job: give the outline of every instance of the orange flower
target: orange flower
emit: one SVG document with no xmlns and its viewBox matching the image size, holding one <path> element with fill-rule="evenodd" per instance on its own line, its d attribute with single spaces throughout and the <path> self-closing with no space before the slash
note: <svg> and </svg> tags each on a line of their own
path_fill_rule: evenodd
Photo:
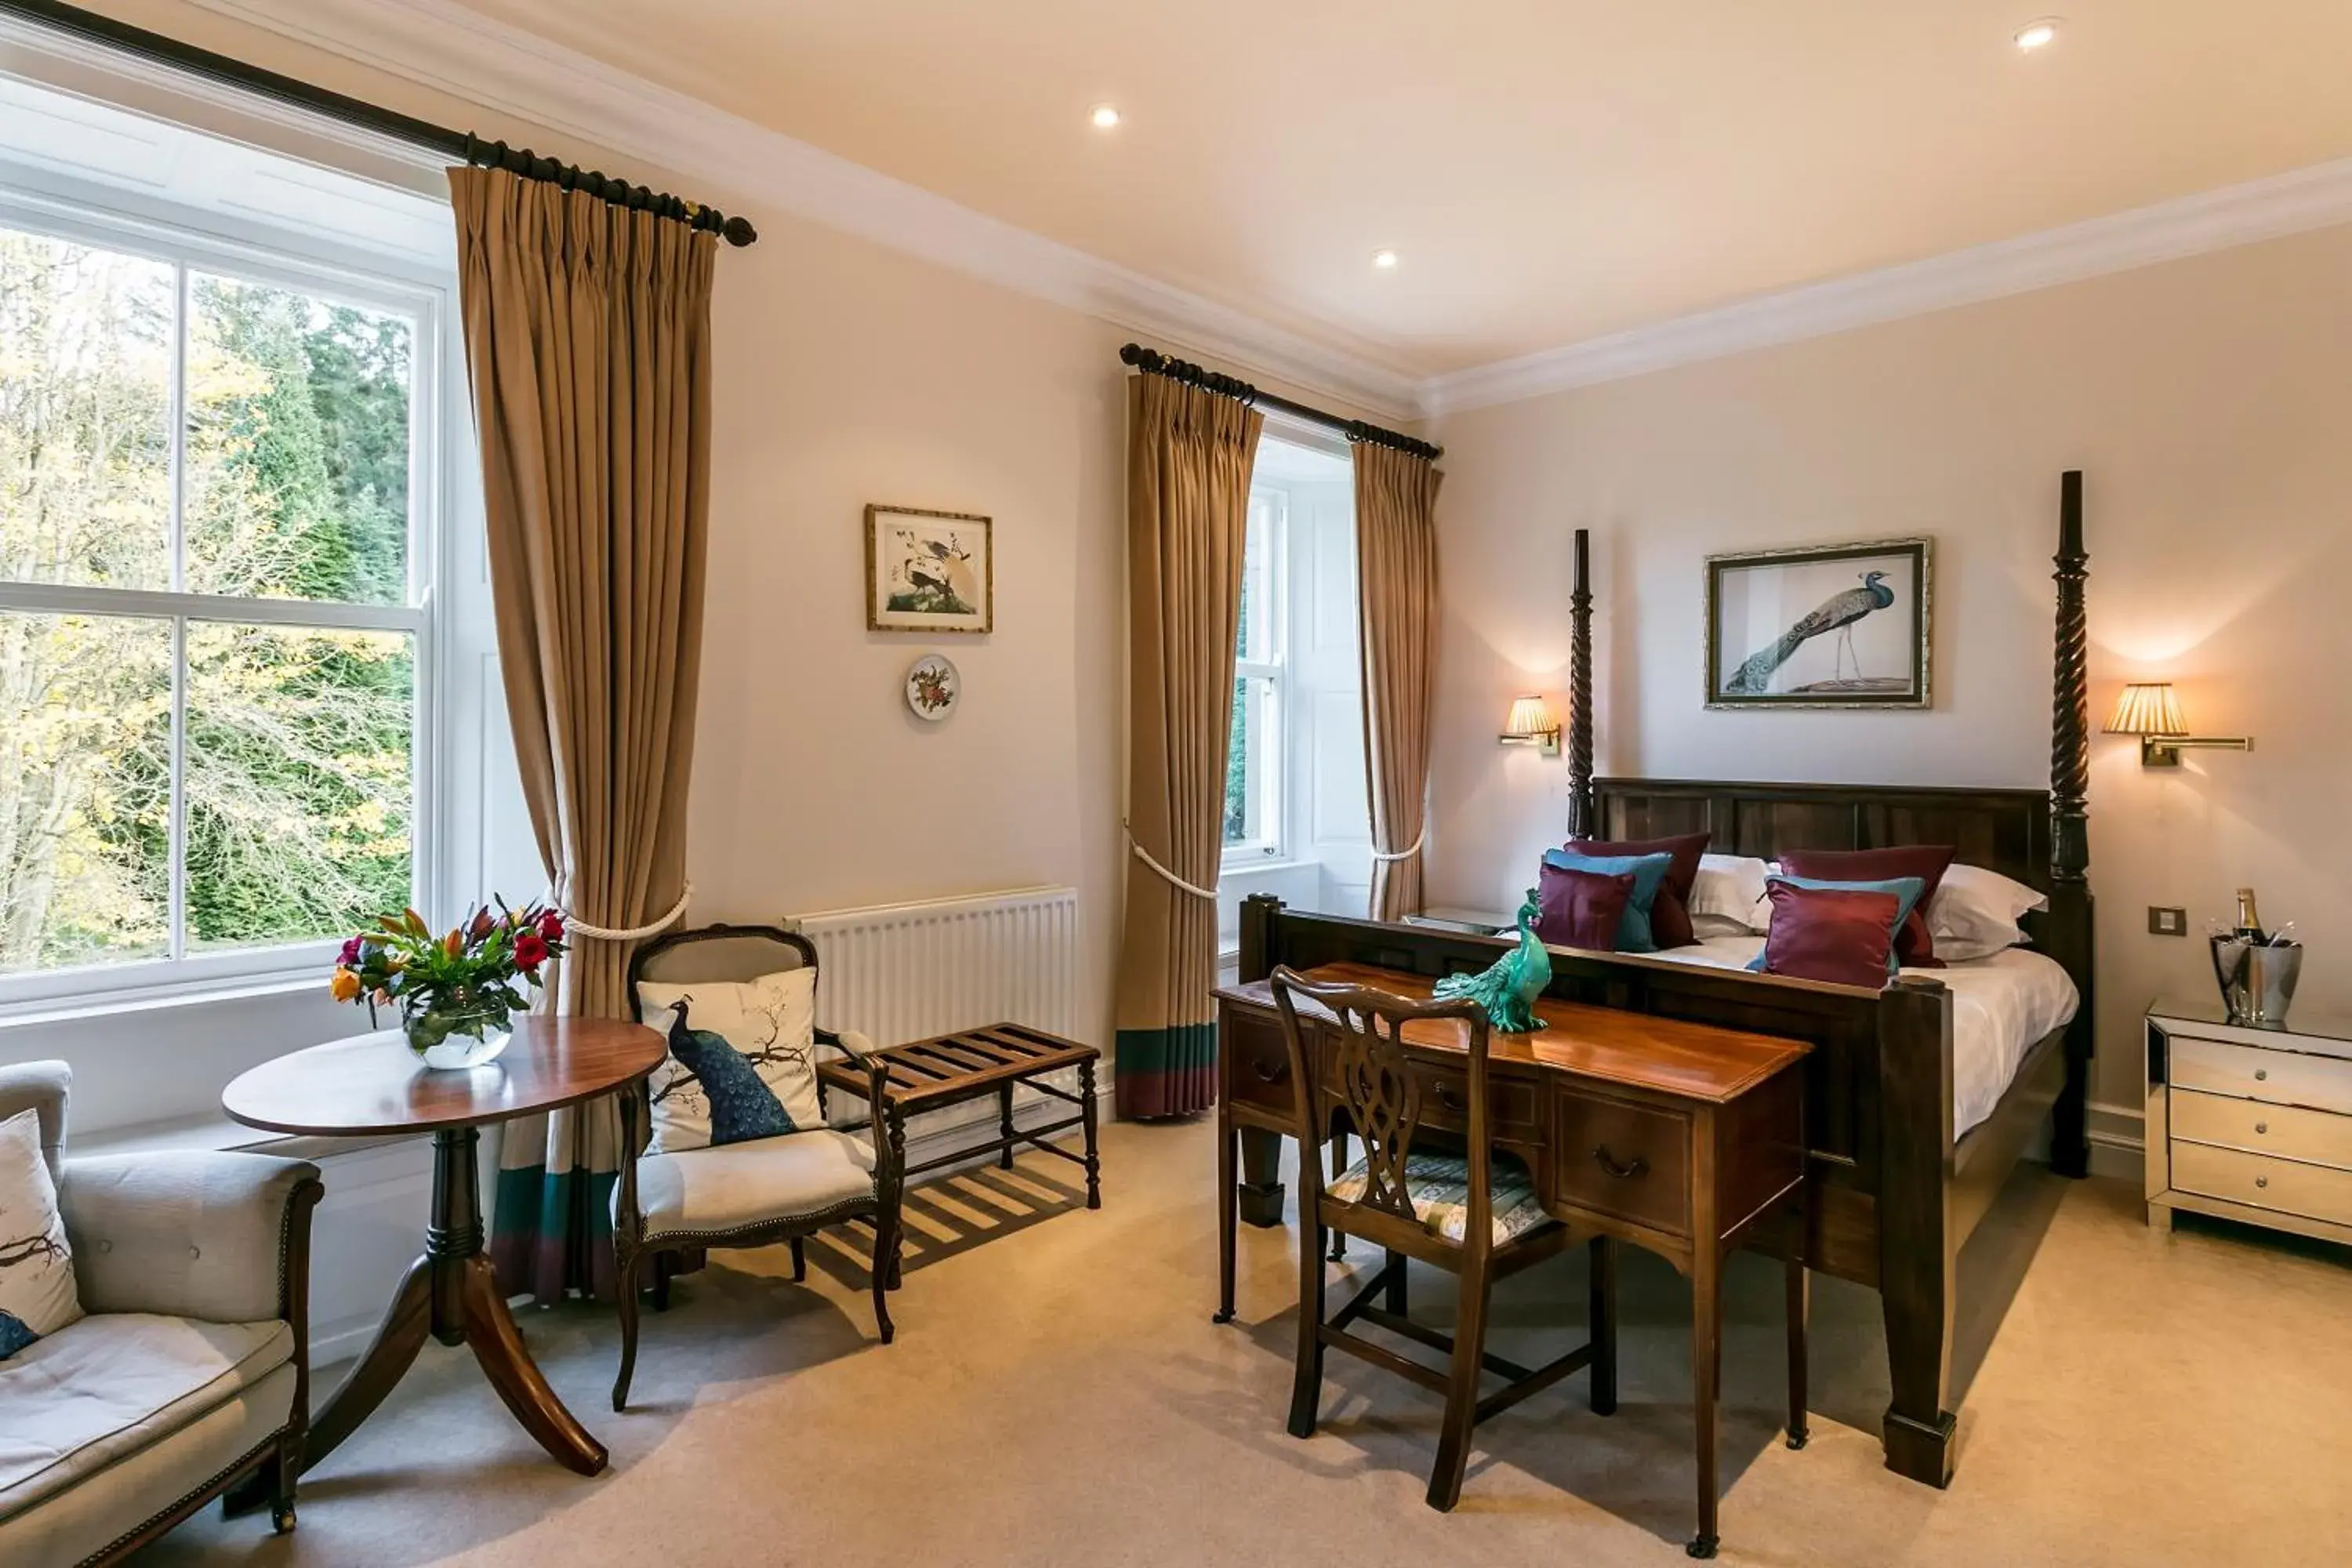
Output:
<svg viewBox="0 0 2352 1568">
<path fill-rule="evenodd" d="M 453 928 L 444 940 L 443 946 L 446 952 L 451 956 L 458 956 L 464 950 L 464 936 L 460 930 Z"/>
<path fill-rule="evenodd" d="M 334 971 L 331 982 L 331 994 L 337 1002 L 351 1002 L 358 997 L 362 989 L 362 983 L 357 973 L 349 968 L 338 966 Z"/>
</svg>

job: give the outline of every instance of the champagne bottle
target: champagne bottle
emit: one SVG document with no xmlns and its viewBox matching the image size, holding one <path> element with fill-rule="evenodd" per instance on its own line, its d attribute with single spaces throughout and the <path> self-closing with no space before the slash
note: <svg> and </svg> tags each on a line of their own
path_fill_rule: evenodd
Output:
<svg viewBox="0 0 2352 1568">
<path fill-rule="evenodd" d="M 2236 893 L 2238 908 L 2237 922 L 2232 933 L 2236 937 L 2257 945 L 2266 944 L 2270 939 L 2260 924 L 2254 891 L 2252 888 L 2240 888 Z"/>
</svg>

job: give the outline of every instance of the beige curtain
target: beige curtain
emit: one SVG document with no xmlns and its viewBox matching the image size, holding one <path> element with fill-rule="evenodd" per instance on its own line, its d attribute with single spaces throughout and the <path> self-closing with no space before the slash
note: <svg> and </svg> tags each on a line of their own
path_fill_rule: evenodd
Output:
<svg viewBox="0 0 2352 1568">
<path fill-rule="evenodd" d="M 1121 1118 L 1171 1116 L 1208 1109 L 1215 1100 L 1213 1021 L 1210 1005 L 1216 960 L 1213 889 L 1219 871 L 1239 600 L 1251 477 L 1263 416 L 1234 400 L 1149 373 L 1131 379 L 1129 447 L 1129 759 L 1128 827 L 1131 838 L 1117 996 L 1115 1105 Z"/>
<path fill-rule="evenodd" d="M 1366 441 L 1353 446 L 1365 742 L 1374 858 L 1369 911 L 1371 919 L 1391 921 L 1423 909 L 1423 860 L 1435 668 L 1438 574 L 1434 507 L 1441 478 L 1430 458 Z"/>
<path fill-rule="evenodd" d="M 709 475 L 710 296 L 717 238 L 684 225 L 498 170 L 452 169 L 465 334 L 481 453 L 490 566 L 503 680 L 523 785 L 541 858 L 564 907 L 594 926 L 625 930 L 657 920 L 681 898 L 700 643 Z M 504 1137 L 492 1253 L 504 1286 L 551 1300 L 570 1288 L 609 1295 L 612 1280 L 609 1200 L 621 1153 L 618 1117 L 605 1102 L 509 1124 Z M 558 984 L 558 1010 L 581 1016 L 625 1016 L 628 944 L 577 934 Z"/>
</svg>

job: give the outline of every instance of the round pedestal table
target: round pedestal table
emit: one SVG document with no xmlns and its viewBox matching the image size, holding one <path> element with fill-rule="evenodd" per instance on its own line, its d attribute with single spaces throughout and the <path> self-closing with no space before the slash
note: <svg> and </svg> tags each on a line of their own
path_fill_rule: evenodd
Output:
<svg viewBox="0 0 2352 1568">
<path fill-rule="evenodd" d="M 362 1360 L 310 1423 L 304 1468 L 317 1465 L 366 1419 L 411 1366 L 428 1334 L 446 1345 L 466 1344 L 516 1420 L 560 1462 L 583 1475 L 596 1475 L 607 1465 L 607 1451 L 562 1405 L 530 1358 L 485 1253 L 477 1162 L 478 1127 L 619 1093 L 626 1126 L 643 1080 L 664 1058 L 667 1043 L 650 1028 L 617 1021 L 531 1016 L 517 1020 L 512 1042 L 493 1063 L 468 1070 L 425 1069 L 396 1033 L 373 1034 L 311 1047 L 259 1065 L 236 1079 L 222 1094 L 226 1114 L 248 1127 L 299 1135 L 350 1137 L 430 1131 L 434 1140 L 432 1205 L 424 1253 L 411 1265 Z"/>
</svg>

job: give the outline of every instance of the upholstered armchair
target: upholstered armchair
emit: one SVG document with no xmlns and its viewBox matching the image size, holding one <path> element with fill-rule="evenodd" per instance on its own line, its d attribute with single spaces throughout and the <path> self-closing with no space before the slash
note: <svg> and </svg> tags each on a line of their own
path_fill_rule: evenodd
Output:
<svg viewBox="0 0 2352 1568">
<path fill-rule="evenodd" d="M 866 1056 L 872 1043 L 853 1031 L 813 1030 L 812 1049 L 831 1049 L 863 1068 L 868 1079 L 867 1121 L 858 1131 L 822 1125 L 747 1141 L 662 1152 L 647 1152 L 650 1119 L 625 1131 L 627 1147 L 613 1197 L 622 1353 L 613 1395 L 614 1410 L 624 1409 L 635 1360 L 642 1277 L 650 1268 L 653 1306 L 667 1310 L 669 1279 L 708 1247 L 757 1247 L 789 1241 L 795 1281 L 805 1279 L 804 1237 L 827 1226 L 858 1220 L 873 1225 L 872 1297 L 880 1340 L 887 1345 L 895 1335 L 886 1293 L 897 1286 L 903 1154 L 883 1136 L 887 1068 Z M 737 984 L 819 963 L 815 949 L 805 936 L 772 927 L 717 925 L 663 937 L 642 947 L 632 961 L 629 989 L 632 1011 L 644 1022 L 639 985 Z M 814 1085 L 819 1110 L 827 1110 L 822 1078 Z"/>
<path fill-rule="evenodd" d="M 85 1315 L 0 1361 L 0 1561 L 15 1568 L 51 1568 L 113 1563 L 232 1489 L 268 1501 L 277 1529 L 290 1530 L 308 1424 L 307 1275 L 311 1210 L 323 1192 L 313 1164 L 248 1153 L 188 1152 L 64 1160 L 68 1068 L 53 1062 L 0 1068 L 0 1121 L 35 1108 Z"/>
</svg>

